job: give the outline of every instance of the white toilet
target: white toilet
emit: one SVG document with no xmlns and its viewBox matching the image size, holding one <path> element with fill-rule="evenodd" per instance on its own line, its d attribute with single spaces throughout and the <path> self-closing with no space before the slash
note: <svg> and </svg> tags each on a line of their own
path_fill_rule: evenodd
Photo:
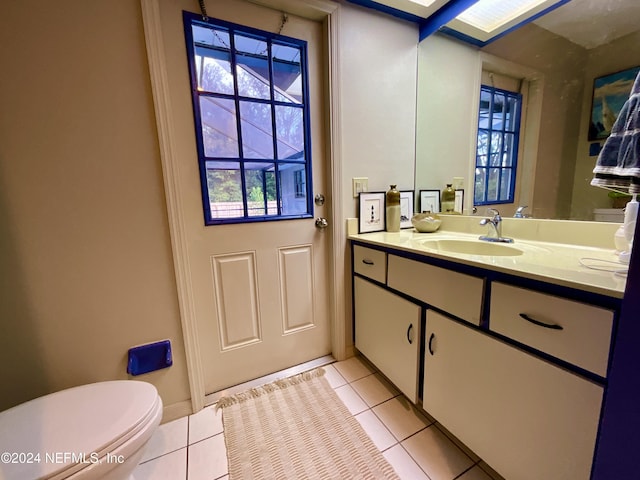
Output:
<svg viewBox="0 0 640 480">
<path fill-rule="evenodd" d="M 0 480 L 71 479 L 75 480 L 96 479 L 121 480 L 129 479 L 141 458 L 147 443 L 160 423 L 163 405 L 155 387 L 148 383 L 136 381 L 112 381 L 89 384 L 65 390 L 32 400 L 0 413 L 0 476 Z"/>
</svg>

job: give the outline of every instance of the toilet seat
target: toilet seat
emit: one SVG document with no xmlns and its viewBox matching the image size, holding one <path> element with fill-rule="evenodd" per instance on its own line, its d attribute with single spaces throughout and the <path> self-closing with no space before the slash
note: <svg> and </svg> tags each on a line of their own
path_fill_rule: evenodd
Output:
<svg viewBox="0 0 640 480">
<path fill-rule="evenodd" d="M 0 452 L 15 452 L 17 463 L 0 462 L 0 479 L 62 479 L 77 475 L 84 470 L 109 469 L 119 462 L 119 458 L 111 458 L 112 465 L 106 465 L 106 454 L 122 455 L 125 461 L 129 454 L 135 453 L 146 440 L 142 434 L 159 423 L 162 413 L 162 403 L 154 386 L 145 382 L 131 381 L 113 381 L 96 383 L 73 388 L 35 399 L 0 413 Z"/>
</svg>

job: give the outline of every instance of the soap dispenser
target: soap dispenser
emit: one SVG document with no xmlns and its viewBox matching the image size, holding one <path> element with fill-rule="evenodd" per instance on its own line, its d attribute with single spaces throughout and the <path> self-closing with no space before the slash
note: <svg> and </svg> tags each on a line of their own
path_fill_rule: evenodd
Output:
<svg viewBox="0 0 640 480">
<path fill-rule="evenodd" d="M 637 200 L 637 195 L 634 195 L 632 200 L 628 202 L 624 210 L 624 220 L 623 229 L 627 247 L 619 255 L 619 260 L 623 263 L 628 264 L 629 262 L 633 243 L 639 204 Z"/>
</svg>

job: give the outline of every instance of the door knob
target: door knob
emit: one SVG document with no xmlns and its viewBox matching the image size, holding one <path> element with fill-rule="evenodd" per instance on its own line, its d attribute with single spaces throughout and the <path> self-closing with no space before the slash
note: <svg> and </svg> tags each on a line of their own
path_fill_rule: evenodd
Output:
<svg viewBox="0 0 640 480">
<path fill-rule="evenodd" d="M 324 218 L 320 217 L 315 220 L 315 226 L 320 229 L 323 229 L 328 227 L 328 221 Z"/>
</svg>

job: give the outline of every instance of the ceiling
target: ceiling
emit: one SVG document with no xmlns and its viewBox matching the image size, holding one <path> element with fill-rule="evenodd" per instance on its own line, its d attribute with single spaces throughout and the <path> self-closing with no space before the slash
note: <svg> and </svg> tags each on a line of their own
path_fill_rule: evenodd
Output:
<svg viewBox="0 0 640 480">
<path fill-rule="evenodd" d="M 602 45 L 640 29 L 640 0 L 572 0 L 533 22 L 538 25 L 577 44 L 589 49 Z"/>
<path fill-rule="evenodd" d="M 640 27 L 640 0 L 571 0 L 533 22 L 538 25 L 577 44 L 589 49 L 605 44 L 627 34 L 637 31 Z M 464 2 L 456 0 L 435 0 L 431 3 L 427 0 L 348 0 L 353 2 L 369 6 L 380 4 L 422 19 L 428 19 L 441 8 Z M 427 5 L 420 5 L 422 1 Z"/>
</svg>

